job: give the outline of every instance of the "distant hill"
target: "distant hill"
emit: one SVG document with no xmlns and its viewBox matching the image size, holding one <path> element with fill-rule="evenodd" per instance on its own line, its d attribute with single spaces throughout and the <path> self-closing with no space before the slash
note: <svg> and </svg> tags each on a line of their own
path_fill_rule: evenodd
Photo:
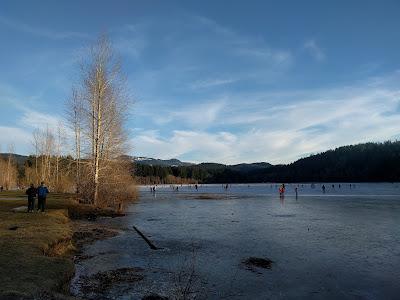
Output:
<svg viewBox="0 0 400 300">
<path fill-rule="evenodd" d="M 261 178 L 265 181 L 280 181 L 284 182 L 307 181 L 333 181 L 374 182 L 385 181 L 389 182 L 400 181 L 400 141 L 391 142 L 390 141 L 382 143 L 368 143 L 338 147 L 338 148 L 297 160 L 291 164 L 275 166 L 269 169 L 258 173 L 256 178 Z"/>
<path fill-rule="evenodd" d="M 133 157 L 133 161 L 137 163 L 138 164 L 148 165 L 157 166 L 187 166 L 194 165 L 193 163 L 185 162 L 183 162 L 177 159 L 170 159 L 166 160 L 150 158 L 146 157 Z"/>
<path fill-rule="evenodd" d="M 157 160 L 152 160 L 150 164 L 137 162 L 134 169 L 138 180 L 142 183 L 149 183 L 149 177 L 153 183 L 171 183 L 171 177 L 179 182 L 179 178 L 183 178 L 185 182 L 189 179 L 189 181 L 193 181 L 193 180 L 204 183 L 215 183 L 238 182 L 247 182 L 250 175 L 257 171 L 265 170 L 271 167 L 271 164 L 262 162 L 258 163 L 244 164 L 228 165 L 216 163 L 205 163 L 185 165 L 174 165 L 165 165 L 165 161 L 163 161 L 164 165 L 157 164 Z"/>
<path fill-rule="evenodd" d="M 167 160 L 157 159 L 145 157 L 133 157 L 134 162 L 138 164 L 157 166 L 167 166 L 171 167 L 184 166 L 193 166 L 197 165 L 201 168 L 208 169 L 221 169 L 228 168 L 235 171 L 248 172 L 257 169 L 263 169 L 272 166 L 271 164 L 265 162 L 251 163 L 244 163 L 232 165 L 228 165 L 208 162 L 209 163 L 202 163 L 198 164 L 187 162 L 183 162 L 177 159 L 171 159 Z"/>
<path fill-rule="evenodd" d="M 203 183 L 240 183 L 263 182 L 321 182 L 326 181 L 359 182 L 400 181 L 400 141 L 395 142 L 373 143 L 368 143 L 341 147 L 300 159 L 290 164 L 284 165 L 273 165 L 264 162 L 248 164 L 226 165 L 215 163 L 202 163 L 197 165 L 181 166 L 136 166 L 136 175 L 142 177 L 150 176 L 155 180 L 163 182 L 168 175 L 172 175 L 178 178 L 190 178 Z"/>
<path fill-rule="evenodd" d="M 272 166 L 271 164 L 264 162 L 260 162 L 256 163 L 244 163 L 232 165 L 228 165 L 215 163 L 201 163 L 197 165 L 199 168 L 207 170 L 222 170 L 226 169 L 234 172 L 238 172 L 247 173 L 257 170 L 261 170 L 266 169 Z"/>
<path fill-rule="evenodd" d="M 230 165 L 229 168 L 235 171 L 244 172 L 246 173 L 249 172 L 256 170 L 260 170 L 265 169 L 272 167 L 272 164 L 264 162 L 259 162 L 257 163 L 245 163 L 233 165 Z"/>
<path fill-rule="evenodd" d="M 28 158 L 28 156 L 16 154 L 12 154 L 12 156 L 14 160 L 17 164 L 21 166 L 24 165 L 24 164 Z M 0 153 L 0 158 L 4 159 L 8 159 L 10 153 Z"/>
</svg>

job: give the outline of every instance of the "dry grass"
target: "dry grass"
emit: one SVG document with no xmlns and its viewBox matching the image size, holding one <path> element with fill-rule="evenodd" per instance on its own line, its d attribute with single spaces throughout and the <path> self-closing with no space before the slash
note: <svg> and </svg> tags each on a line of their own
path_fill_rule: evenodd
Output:
<svg viewBox="0 0 400 300">
<path fill-rule="evenodd" d="M 69 282 L 74 273 L 74 264 L 71 258 L 71 254 L 74 249 L 72 241 L 74 232 L 70 219 L 87 219 L 94 220 L 98 216 L 114 217 L 124 215 L 111 208 L 97 208 L 90 205 L 78 204 L 73 194 L 52 193 L 48 195 L 45 213 L 39 213 L 13 212 L 11 209 L 22 206 L 27 206 L 27 198 L 23 191 L 8 191 L 0 193 L 0 299 L 68 299 Z M 74 225 L 79 224 L 78 229 L 84 224 L 76 221 Z"/>
<path fill-rule="evenodd" d="M 55 295 L 66 291 L 69 280 L 74 272 L 74 265 L 69 255 L 72 245 L 72 236 L 73 232 L 69 221 L 67 208 L 72 204 L 67 195 L 57 194 L 50 194 L 48 200 L 48 210 L 45 214 L 39 213 L 11 212 L 12 208 L 27 205 L 27 201 L 23 192 L 2 192 L 0 196 L 0 264 L 1 268 L 0 277 L 0 299 L 4 299 L 7 295 L 10 299 L 24 297 L 33 298 L 31 297 L 42 298 L 45 293 Z M 6 199 L 22 199 L 20 200 L 4 200 Z"/>
</svg>

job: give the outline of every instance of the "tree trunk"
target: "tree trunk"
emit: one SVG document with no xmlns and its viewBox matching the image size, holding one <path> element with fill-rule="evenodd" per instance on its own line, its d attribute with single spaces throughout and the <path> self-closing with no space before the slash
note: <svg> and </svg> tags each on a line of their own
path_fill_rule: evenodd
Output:
<svg viewBox="0 0 400 300">
<path fill-rule="evenodd" d="M 102 98 L 102 88 L 101 75 L 101 70 L 99 70 L 97 74 L 98 86 L 98 91 L 97 108 L 96 106 L 97 112 L 97 116 L 95 144 L 95 155 L 94 159 L 95 159 L 94 182 L 94 195 L 93 204 L 96 205 L 98 204 L 98 200 L 99 178 L 99 174 L 100 168 L 99 164 L 100 160 L 100 139 L 102 127 L 102 104 L 101 106 Z"/>
</svg>

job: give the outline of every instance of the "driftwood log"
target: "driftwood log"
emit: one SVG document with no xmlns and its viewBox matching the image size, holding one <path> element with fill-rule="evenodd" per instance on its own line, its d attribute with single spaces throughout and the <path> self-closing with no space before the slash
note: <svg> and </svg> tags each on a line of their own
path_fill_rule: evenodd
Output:
<svg viewBox="0 0 400 300">
<path fill-rule="evenodd" d="M 152 250 L 157 250 L 161 248 L 156 247 L 140 230 L 135 226 L 133 226 L 133 228 L 143 239 L 149 246 Z"/>
</svg>

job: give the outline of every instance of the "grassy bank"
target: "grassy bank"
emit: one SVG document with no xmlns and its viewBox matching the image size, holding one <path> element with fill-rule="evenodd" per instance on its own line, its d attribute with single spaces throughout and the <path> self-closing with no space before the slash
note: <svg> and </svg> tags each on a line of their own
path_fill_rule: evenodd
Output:
<svg viewBox="0 0 400 300">
<path fill-rule="evenodd" d="M 0 299 L 70 299 L 68 293 L 70 280 L 74 274 L 73 254 L 79 255 L 79 251 L 83 245 L 102 239 L 117 235 L 117 231 L 107 228 L 103 228 L 97 224 L 87 220 L 94 221 L 98 217 L 112 217 L 124 215 L 115 212 L 114 208 L 95 208 L 89 205 L 78 204 L 74 199 L 74 195 L 52 193 L 48 196 L 45 213 L 27 213 L 25 209 L 16 213 L 13 209 L 27 205 L 26 195 L 21 191 L 16 192 L 0 192 Z"/>
<path fill-rule="evenodd" d="M 73 231 L 68 216 L 68 208 L 73 205 L 68 195 L 56 194 L 49 195 L 48 202 L 48 210 L 45 214 L 39 213 L 13 212 L 12 208 L 27 205 L 27 201 L 23 192 L 2 192 L 0 196 L 0 264 L 1 268 L 0 277 L 0 298 L 30 298 L 34 297 L 39 299 L 47 298 L 51 295 L 58 295 L 59 299 L 68 289 L 69 280 L 74 273 L 74 266 L 71 256 Z"/>
</svg>

